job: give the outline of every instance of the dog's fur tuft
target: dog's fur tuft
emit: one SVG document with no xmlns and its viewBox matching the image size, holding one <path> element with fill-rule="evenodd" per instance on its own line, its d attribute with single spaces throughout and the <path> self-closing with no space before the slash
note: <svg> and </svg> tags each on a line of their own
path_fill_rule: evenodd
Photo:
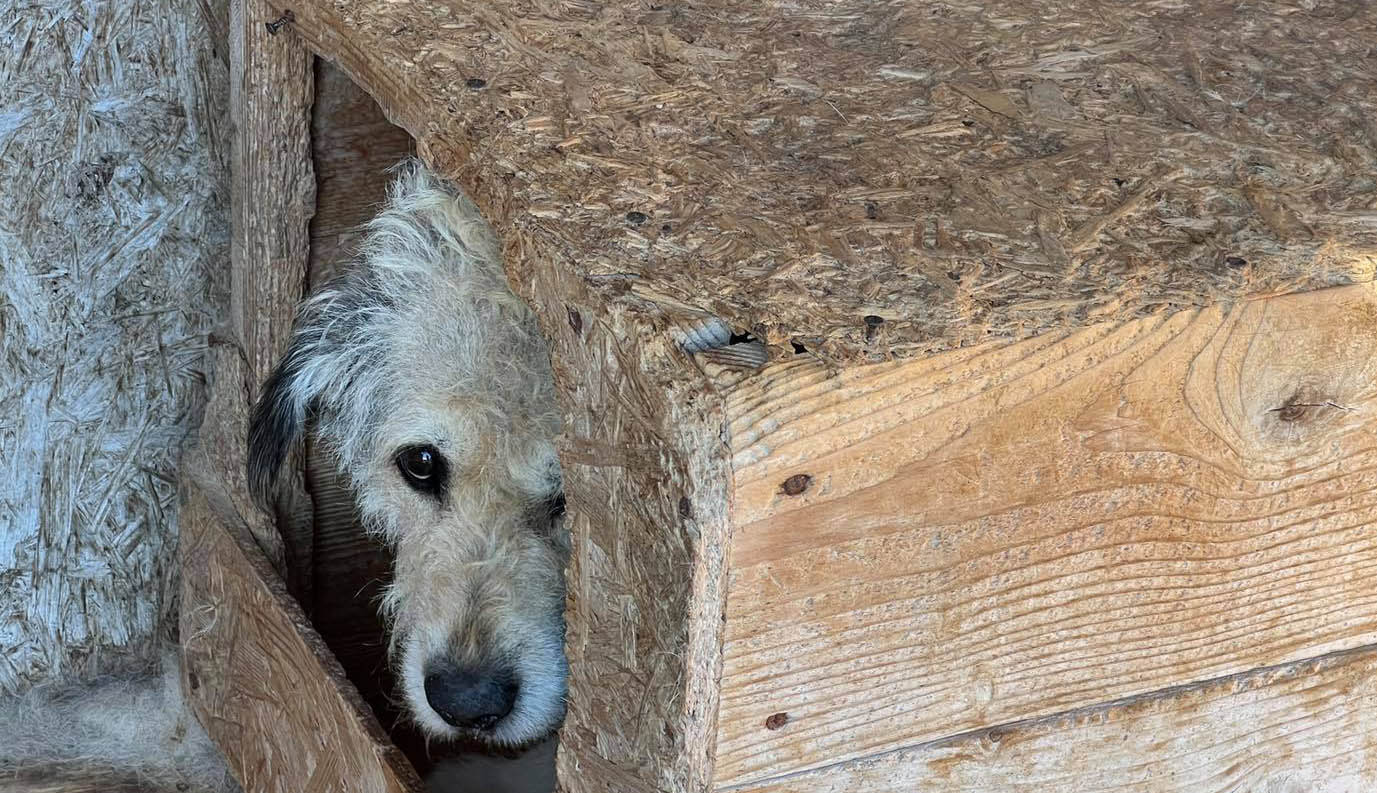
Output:
<svg viewBox="0 0 1377 793">
<path fill-rule="evenodd" d="M 563 717 L 566 669 L 563 651 L 563 567 L 569 550 L 562 519 L 560 475 L 553 440 L 559 427 L 547 350 L 528 307 L 510 291 L 502 268 L 497 240 L 473 203 L 413 160 L 399 166 L 384 209 L 367 227 L 358 262 L 302 305 L 289 349 L 264 387 L 252 419 L 248 475 L 259 501 L 269 502 L 284 460 L 308 428 L 331 451 L 349 477 L 368 528 L 395 546 L 395 579 L 383 602 L 408 710 L 428 735 L 447 738 L 459 734 L 428 705 L 424 681 L 428 666 L 441 657 L 457 664 L 501 664 L 521 683 L 514 708 L 486 738 L 498 745 L 523 745 L 550 733 Z M 399 454 L 418 445 L 434 449 L 445 462 L 443 490 L 419 492 L 399 473 Z"/>
</svg>

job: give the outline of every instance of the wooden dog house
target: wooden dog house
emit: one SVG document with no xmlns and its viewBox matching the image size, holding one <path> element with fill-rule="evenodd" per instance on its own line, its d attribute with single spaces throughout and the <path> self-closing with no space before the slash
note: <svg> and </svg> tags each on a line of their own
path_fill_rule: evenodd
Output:
<svg viewBox="0 0 1377 793">
<path fill-rule="evenodd" d="M 182 629 L 189 696 L 251 790 L 411 790 L 416 783 L 258 548 L 293 577 L 301 501 L 279 504 L 283 532 L 248 501 L 241 468 L 247 406 L 284 345 L 309 264 L 316 183 L 312 165 L 313 56 L 328 61 L 370 95 L 425 159 L 469 190 L 505 240 L 512 283 L 537 310 L 550 340 L 566 424 L 561 448 L 576 552 L 568 574 L 569 717 L 560 737 L 561 787 L 583 791 L 1111 790 L 1355 790 L 1377 786 L 1377 421 L 1377 72 L 1377 7 L 1343 2 L 901 2 L 707 3 L 317 0 L 235 0 L 235 300 L 187 505 Z M 728 346 L 689 354 L 683 344 L 715 334 Z"/>
</svg>

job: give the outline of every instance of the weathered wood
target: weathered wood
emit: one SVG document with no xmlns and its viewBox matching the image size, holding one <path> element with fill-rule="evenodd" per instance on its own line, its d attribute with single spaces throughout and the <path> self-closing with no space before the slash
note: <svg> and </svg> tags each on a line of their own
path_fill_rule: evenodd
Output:
<svg viewBox="0 0 1377 793">
<path fill-rule="evenodd" d="M 245 789 L 257 793 L 296 793 L 332 790 L 405 793 L 421 790 L 419 779 L 382 730 L 264 556 L 226 492 L 210 483 L 187 483 L 182 516 L 182 605 L 180 631 L 183 650 L 183 687 L 187 700 L 211 738 L 222 748 L 233 772 Z"/>
<path fill-rule="evenodd" d="M 1377 777 L 1377 652 L 1369 649 L 1202 684 L 1125 703 L 1068 714 L 1039 722 L 1002 727 L 861 761 L 842 764 L 761 785 L 730 788 L 741 793 L 1023 793 L 1030 791 L 1075 791 L 1079 793 L 1234 793 L 1239 790 L 1272 793 L 1351 793 L 1375 788 Z"/>
<path fill-rule="evenodd" d="M 550 339 L 567 427 L 562 449 L 576 550 L 569 577 L 570 715 L 561 739 L 561 782 L 570 790 L 694 790 L 786 773 L 958 731 L 1372 640 L 1367 598 L 1355 582 L 1366 563 L 1362 413 L 1304 401 L 1328 391 L 1346 408 L 1368 397 L 1317 356 L 1297 358 L 1286 334 L 1256 337 L 1274 350 L 1271 370 L 1234 337 L 1198 335 L 1254 315 L 1197 309 L 1236 297 L 1372 279 L 1376 85 L 1365 77 L 1377 11 L 1201 1 L 1102 8 L 1090 0 L 1060 0 L 1055 11 L 1019 0 L 957 6 L 855 1 L 651 7 L 632 2 L 539 4 L 494 0 L 457 4 L 306 0 L 287 26 L 371 93 L 427 160 L 472 193 L 506 242 L 510 280 L 537 309 Z M 783 382 L 754 432 L 806 426 L 812 437 L 780 456 L 728 425 L 750 408 L 674 349 L 667 330 L 704 313 L 764 338 L 776 361 L 756 382 Z M 812 404 L 814 419 L 790 412 L 801 378 L 834 374 L 815 390 L 837 394 L 897 377 L 888 407 Z M 781 465 L 838 465 L 797 499 L 797 514 L 771 518 Z M 1160 357 L 1153 344 L 1227 363 L 1217 346 L 1258 368 L 1235 381 Z M 835 422 L 849 410 L 880 411 L 854 425 L 888 427 L 849 451 Z M 923 362 L 931 351 L 1046 333 L 1015 349 L 978 348 Z M 850 669 L 839 654 L 895 653 L 894 664 Z M 917 695 L 886 675 L 900 668 L 935 675 Z M 912 357 L 914 369 L 848 369 L 855 361 Z M 922 596 L 864 576 L 886 563 Z M 911 613 L 892 616 L 922 638 L 885 635 L 885 604 Z M 814 601 L 770 589 L 773 564 Z M 1131 634 L 1096 643 L 1091 615 Z M 1082 566 L 1055 573 L 1059 541 Z M 795 350 L 819 356 L 829 368 L 790 363 Z M 1350 365 L 1362 344 L 1331 336 Z M 1315 576 L 1324 563 L 1345 571 L 1338 584 Z M 847 614 L 871 607 L 871 635 Z M 1052 382 L 1059 370 L 1096 399 Z M 812 528 L 796 537 L 786 521 L 807 517 Z M 1103 510 L 1077 524 L 1066 507 Z M 726 598 L 728 541 L 736 571 Z M 1139 588 L 1146 575 L 1174 596 Z M 723 598 L 730 640 L 722 662 Z M 769 718 L 794 706 L 797 720 Z"/>
<path fill-rule="evenodd" d="M 243 380 L 224 385 L 230 405 L 213 401 L 207 415 L 218 420 L 211 432 L 222 433 L 227 444 L 243 445 L 247 430 L 241 414 L 251 403 L 289 341 L 295 308 L 305 288 L 309 248 L 309 224 L 314 208 L 315 183 L 310 150 L 310 124 L 313 95 L 312 55 L 293 37 L 272 34 L 265 25 L 279 15 L 263 0 L 232 0 L 230 38 L 232 145 L 232 219 L 229 330 L 244 359 Z M 271 558 L 281 555 L 279 564 L 294 592 L 309 602 L 311 531 L 310 505 L 301 481 L 299 460 L 284 467 L 284 482 L 275 505 L 277 524 L 253 520 L 254 533 Z M 240 450 L 222 463 L 236 499 L 248 499 L 242 468 L 229 464 L 244 459 Z M 251 512 L 241 503 L 236 506 L 246 515 Z"/>
<path fill-rule="evenodd" d="M 665 5 L 509 0 L 451 3 L 374 0 L 271 1 L 294 12 L 297 32 L 376 96 L 394 122 L 411 131 L 426 158 L 464 183 L 505 236 L 522 235 L 531 255 L 560 257 L 606 301 L 648 314 L 687 306 L 723 316 L 736 331 L 751 330 L 787 356 L 791 339 L 838 361 L 913 356 L 966 343 L 1206 304 L 1237 295 L 1365 281 L 1373 276 L 1377 85 L 1370 77 L 1369 43 L 1377 34 L 1377 8 L 1369 3 L 1144 2 L 1107 8 L 1097 0 L 997 0 L 966 4 L 822 0 Z M 868 315 L 886 320 L 881 333 L 862 321 Z"/>
<path fill-rule="evenodd" d="M 657 376 L 672 361 L 684 363 L 683 355 L 660 339 L 637 338 L 637 326 L 618 310 L 600 316 L 588 307 L 596 303 L 562 262 L 531 256 L 517 245 L 506 252 L 521 285 L 546 322 L 566 422 L 560 448 L 574 549 L 568 575 L 569 712 L 559 738 L 559 781 L 565 791 L 702 791 L 711 784 L 727 541 L 729 468 L 721 452 L 722 404 L 703 379 L 669 382 Z"/>
<path fill-rule="evenodd" d="M 868 367 L 833 377 L 814 363 L 774 367 L 735 388 L 728 399 L 734 460 L 733 526 L 716 773 L 720 785 L 734 785 L 882 752 L 947 735 L 1377 642 L 1377 599 L 1370 584 L 1377 557 L 1377 297 L 1366 286 L 1316 292 L 1070 331 L 1011 345 L 988 345 L 911 363 Z"/>
</svg>

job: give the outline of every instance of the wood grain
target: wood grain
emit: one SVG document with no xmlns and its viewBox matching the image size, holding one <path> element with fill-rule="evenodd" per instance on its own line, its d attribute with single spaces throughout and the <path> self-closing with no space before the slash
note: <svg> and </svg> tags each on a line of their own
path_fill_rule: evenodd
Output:
<svg viewBox="0 0 1377 793">
<path fill-rule="evenodd" d="M 1079 711 L 1045 720 L 992 729 L 868 759 L 844 763 L 768 783 L 731 788 L 746 793 L 1031 793 L 1035 791 L 1074 791 L 1078 793 L 1235 793 L 1350 793 L 1377 788 L 1377 652 L 1367 649 L 1214 681 L 1128 702 Z"/>
<path fill-rule="evenodd" d="M 421 790 L 419 778 L 382 730 L 264 556 L 225 492 L 212 484 L 188 483 L 182 514 L 182 605 L 180 630 L 183 652 L 183 690 L 199 721 L 221 749 L 243 788 L 256 793 L 295 793 L 342 790 L 364 793 L 415 793 Z"/>
<path fill-rule="evenodd" d="M 226 342 L 236 347 L 243 369 L 238 373 L 216 369 L 218 395 L 213 391 L 207 415 L 212 425 L 201 434 L 224 443 L 226 457 L 214 463 L 224 471 L 241 513 L 251 515 L 241 462 L 247 435 L 246 411 L 289 342 L 295 307 L 305 289 L 309 247 L 309 222 L 314 209 L 315 184 L 310 153 L 310 122 L 313 97 L 312 54 L 291 36 L 269 34 L 265 24 L 279 15 L 263 0 L 233 0 L 230 7 L 230 107 L 233 124 L 231 170 L 232 184 L 230 294 Z M 283 485 L 273 506 L 277 525 L 254 518 L 251 523 L 256 537 L 286 576 L 292 591 L 309 602 L 311 535 L 310 503 L 301 481 L 299 460 L 284 465 Z"/>
<path fill-rule="evenodd" d="M 737 388 L 728 399 L 734 464 L 733 533 L 716 769 L 717 784 L 734 785 L 882 752 L 945 736 L 1377 641 L 1377 597 L 1370 583 L 1377 566 L 1377 423 L 1377 299 L 1367 286 L 1275 298 L 1070 331 L 1015 344 L 995 344 L 914 362 L 830 373 L 812 364 L 773 367 Z"/>
<path fill-rule="evenodd" d="M 376 214 L 385 196 L 390 168 L 414 151 L 414 143 L 406 131 L 391 124 L 373 99 L 337 67 L 327 61 L 315 59 L 315 100 L 312 111 L 311 144 L 316 184 L 315 211 L 310 223 L 310 260 L 308 277 L 313 289 L 340 271 L 352 256 L 363 226 Z"/>
<path fill-rule="evenodd" d="M 594 299 L 573 275 L 567 259 L 531 255 L 517 243 L 508 245 L 507 260 L 513 287 L 536 307 L 549 340 L 564 418 L 560 450 L 574 553 L 567 569 L 566 646 L 570 667 L 568 713 L 559 737 L 558 769 L 560 789 L 569 793 L 652 790 L 673 793 L 706 791 L 711 783 L 725 583 L 730 473 L 721 442 L 723 405 L 701 376 L 669 381 L 664 372 L 687 362 L 677 348 L 620 309 L 597 313 Z"/>
</svg>

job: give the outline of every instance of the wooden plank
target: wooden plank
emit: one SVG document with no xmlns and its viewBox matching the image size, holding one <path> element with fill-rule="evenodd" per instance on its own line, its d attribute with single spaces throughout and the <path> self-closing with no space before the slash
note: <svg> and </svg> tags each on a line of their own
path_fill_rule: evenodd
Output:
<svg viewBox="0 0 1377 793">
<path fill-rule="evenodd" d="M 1377 565 L 1377 297 L 1363 285 L 1068 331 L 1016 344 L 985 346 L 912 363 L 868 367 L 831 376 L 817 364 L 773 367 L 736 389 L 729 399 L 736 491 L 715 778 L 720 785 L 740 784 L 891 750 L 938 737 L 1377 642 L 1377 597 L 1370 582 Z"/>
<path fill-rule="evenodd" d="M 1031 791 L 1074 791 L 1078 793 L 1238 793 L 1348 793 L 1377 789 L 1377 654 L 1369 649 L 1214 681 L 1111 706 L 1085 710 L 1037 722 L 995 728 L 870 759 L 846 763 L 763 784 L 730 789 L 746 793 L 1027 793 Z"/>
<path fill-rule="evenodd" d="M 233 772 L 246 790 L 256 793 L 302 793 L 308 791 L 347 790 L 363 793 L 413 793 L 422 789 L 418 777 L 380 727 L 262 553 L 224 488 L 211 483 L 188 483 L 181 515 L 182 597 L 180 632 L 183 649 L 183 687 L 187 700 L 212 739 L 222 748 Z"/>
<path fill-rule="evenodd" d="M 305 289 L 309 247 L 309 223 L 314 211 L 315 185 L 310 146 L 310 125 L 313 96 L 312 55 L 294 36 L 270 32 L 267 24 L 280 16 L 263 0 L 233 0 L 230 25 L 232 146 L 232 220 L 229 329 L 244 359 L 243 382 L 227 383 L 229 404 L 213 404 L 210 416 L 226 410 L 225 421 L 211 428 L 224 434 L 230 445 L 244 443 L 247 424 L 242 415 L 284 351 L 290 338 L 295 307 Z M 278 527 L 253 522 L 254 532 L 263 546 L 281 554 L 280 566 L 293 591 L 309 603 L 311 535 L 310 503 L 301 481 L 299 460 L 284 466 L 284 484 L 274 505 Z M 247 499 L 239 450 L 221 464 L 238 500 Z M 242 503 L 237 505 L 244 514 L 250 514 Z"/>
<path fill-rule="evenodd" d="M 566 649 L 570 667 L 568 713 L 559 737 L 558 771 L 560 790 L 575 793 L 615 791 L 704 791 L 711 785 L 727 542 L 729 472 L 722 445 L 722 405 L 704 378 L 668 383 L 659 378 L 667 361 L 681 355 L 662 339 L 647 338 L 644 329 L 620 309 L 601 315 L 593 311 L 594 299 L 563 258 L 533 256 L 516 245 L 506 251 L 514 287 L 538 309 L 550 344 L 565 422 L 559 446 L 574 550 L 569 566 Z"/>
</svg>

